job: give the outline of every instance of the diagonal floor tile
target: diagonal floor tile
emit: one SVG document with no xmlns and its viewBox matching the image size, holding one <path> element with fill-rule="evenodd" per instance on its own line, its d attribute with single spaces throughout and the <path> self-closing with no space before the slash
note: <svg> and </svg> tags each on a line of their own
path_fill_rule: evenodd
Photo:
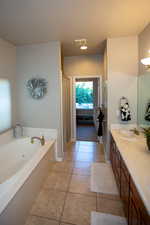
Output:
<svg viewBox="0 0 150 225">
<path fill-rule="evenodd" d="M 81 152 L 77 152 L 76 159 L 76 161 L 90 162 L 93 162 L 94 161 L 94 157 L 93 153 L 87 153 Z"/>
<path fill-rule="evenodd" d="M 97 151 L 93 153 L 93 156 L 94 160 L 92 161 L 97 162 L 105 162 L 105 158 L 104 154 L 100 153 L 102 152 L 97 152 Z"/>
<path fill-rule="evenodd" d="M 91 141 L 90 141 L 78 141 L 79 146 L 84 146 L 82 145 L 87 146 L 95 146 L 99 143 Z"/>
<path fill-rule="evenodd" d="M 76 161 L 78 162 L 74 162 L 73 174 L 88 175 L 92 174 L 91 173 L 91 164 L 93 163 L 89 162 L 82 162 Z"/>
<path fill-rule="evenodd" d="M 69 152 L 65 152 L 64 155 L 64 160 L 69 161 L 75 161 L 77 153 L 76 151 L 73 151 Z"/>
<path fill-rule="evenodd" d="M 106 199 L 105 198 L 107 199 L 114 200 L 121 200 L 119 194 L 117 195 L 111 194 L 97 193 L 97 197 L 102 198 Z"/>
<path fill-rule="evenodd" d="M 51 171 L 59 172 L 72 173 L 73 167 L 73 162 L 69 161 L 65 161 L 61 162 L 55 162 L 55 163 L 52 168 Z"/>
<path fill-rule="evenodd" d="M 68 143 L 65 149 L 65 152 L 78 151 L 79 143 L 77 142 L 71 142 L 69 143 Z"/>
<path fill-rule="evenodd" d="M 90 191 L 90 176 L 73 175 L 72 175 L 71 181 L 70 183 L 69 192 L 76 193 L 84 194 L 92 196 L 96 196 L 96 193 Z"/>
<path fill-rule="evenodd" d="M 59 225 L 72 225 L 74 224 L 66 223 L 63 222 Z"/>
<path fill-rule="evenodd" d="M 79 145 L 78 151 L 81 152 L 88 153 L 92 153 L 96 151 L 96 147 L 91 145 L 92 146 L 88 145 L 81 145 L 80 147 Z"/>
<path fill-rule="evenodd" d="M 64 203 L 65 199 L 65 192 L 53 191 L 55 190 L 47 189 L 42 189 L 42 190 L 39 195 L 35 203 L 32 208 L 31 213 L 31 215 L 34 215 L 41 216 L 54 219 L 58 219 L 59 220 L 62 213 Z"/>
<path fill-rule="evenodd" d="M 28 217 L 27 221 L 25 225 L 59 225 L 59 222 L 58 221 L 50 220 L 48 219 L 35 216 L 29 216 L 29 219 Z"/>
<path fill-rule="evenodd" d="M 44 188 L 48 188 L 56 190 L 65 191 L 67 191 L 69 183 L 71 176 L 71 174 L 67 173 L 55 172 L 51 172 L 45 182 L 44 187 Z"/>
<path fill-rule="evenodd" d="M 77 194 L 70 194 L 70 192 L 67 196 L 67 198 L 65 204 L 63 215 L 61 219 L 61 221 L 78 225 L 90 225 L 90 219 L 91 211 L 95 211 L 96 209 L 96 199 L 97 198 L 88 196 Z"/>
<path fill-rule="evenodd" d="M 97 200 L 97 211 L 99 212 L 106 213 L 118 216 L 124 216 L 123 205 L 121 201 L 117 200 L 107 199 L 102 197 L 98 197 Z"/>
</svg>

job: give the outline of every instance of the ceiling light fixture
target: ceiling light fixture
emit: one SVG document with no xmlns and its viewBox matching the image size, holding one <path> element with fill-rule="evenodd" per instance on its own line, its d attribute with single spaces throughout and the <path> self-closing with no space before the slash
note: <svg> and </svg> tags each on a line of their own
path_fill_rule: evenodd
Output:
<svg viewBox="0 0 150 225">
<path fill-rule="evenodd" d="M 82 50 L 86 50 L 88 47 L 85 45 L 81 45 L 83 46 L 80 46 L 81 51 Z"/>
<path fill-rule="evenodd" d="M 76 42 L 78 46 L 79 44 L 80 49 L 83 50 L 87 50 L 88 48 L 87 44 L 87 40 L 85 39 L 77 39 L 79 40 L 75 40 L 75 44 Z"/>
</svg>

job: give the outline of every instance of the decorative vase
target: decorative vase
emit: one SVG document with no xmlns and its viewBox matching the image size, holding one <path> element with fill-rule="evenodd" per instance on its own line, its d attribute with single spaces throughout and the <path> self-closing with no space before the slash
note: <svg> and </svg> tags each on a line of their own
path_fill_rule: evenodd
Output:
<svg viewBox="0 0 150 225">
<path fill-rule="evenodd" d="M 150 138 L 146 138 L 147 145 L 148 147 L 149 152 L 150 150 Z"/>
</svg>

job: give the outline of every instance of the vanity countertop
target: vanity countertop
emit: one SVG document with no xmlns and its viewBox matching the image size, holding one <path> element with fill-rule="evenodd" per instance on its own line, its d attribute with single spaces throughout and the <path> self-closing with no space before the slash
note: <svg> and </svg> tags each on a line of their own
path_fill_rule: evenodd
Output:
<svg viewBox="0 0 150 225">
<path fill-rule="evenodd" d="M 143 135 L 136 136 L 133 140 L 129 141 L 129 140 L 122 139 L 122 135 L 119 130 L 120 129 L 111 129 L 111 132 L 114 139 L 116 143 L 118 149 L 128 169 L 137 189 L 142 199 L 149 214 L 150 216 L 150 150 L 149 152 L 147 147 L 145 139 Z"/>
</svg>

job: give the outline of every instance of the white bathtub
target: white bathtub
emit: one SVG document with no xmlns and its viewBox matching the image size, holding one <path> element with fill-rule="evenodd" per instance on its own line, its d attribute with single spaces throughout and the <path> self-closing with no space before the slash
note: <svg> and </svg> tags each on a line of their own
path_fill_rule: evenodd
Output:
<svg viewBox="0 0 150 225">
<path fill-rule="evenodd" d="M 48 172 L 50 161 L 51 153 L 55 151 L 55 145 L 56 143 L 54 139 L 50 140 L 47 140 L 44 146 L 41 146 L 39 140 L 35 140 L 35 144 L 31 144 L 30 137 L 25 137 L 20 139 L 12 139 L 7 143 L 2 145 L 0 149 L 0 225 L 23 225 L 27 216 L 29 210 Z M 16 213 L 19 215 L 16 217 Z"/>
</svg>

